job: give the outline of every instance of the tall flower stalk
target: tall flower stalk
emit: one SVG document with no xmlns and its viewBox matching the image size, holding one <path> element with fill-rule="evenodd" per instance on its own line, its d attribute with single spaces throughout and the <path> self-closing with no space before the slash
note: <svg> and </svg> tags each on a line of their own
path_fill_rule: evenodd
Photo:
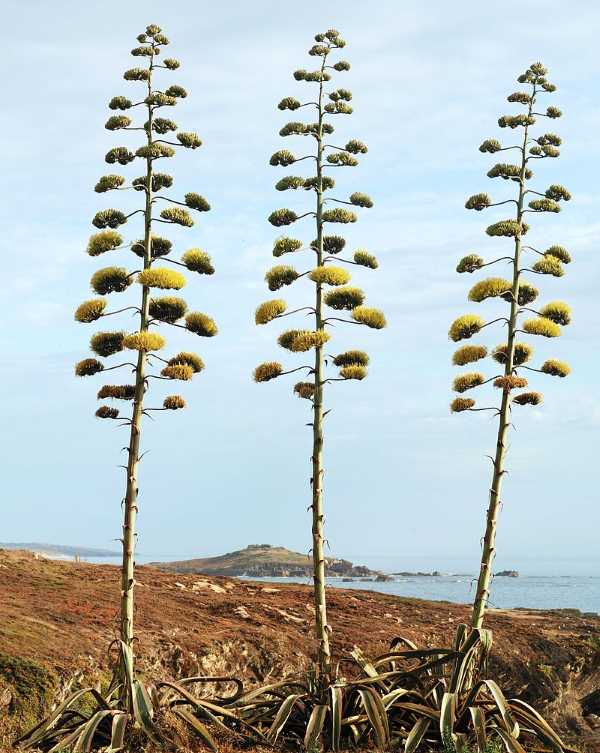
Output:
<svg viewBox="0 0 600 753">
<path fill-rule="evenodd" d="M 97 358 L 81 360 L 75 367 L 77 376 L 91 376 L 111 369 L 132 368 L 134 384 L 103 386 L 97 397 L 133 402 L 130 415 L 123 416 L 118 409 L 105 404 L 95 412 L 99 418 L 117 420 L 129 428 L 129 437 L 125 495 L 123 505 L 120 638 L 133 653 L 134 631 L 134 562 L 142 417 L 158 410 L 177 410 L 185 407 L 185 400 L 179 395 L 167 396 L 160 407 L 145 407 L 145 400 L 151 379 L 188 381 L 203 368 L 203 362 L 196 354 L 183 352 L 165 360 L 157 353 L 166 345 L 163 335 L 151 330 L 162 324 L 183 328 L 201 336 L 211 337 L 218 331 L 212 319 L 199 312 L 187 312 L 187 303 L 181 298 L 171 296 L 155 297 L 155 292 L 181 289 L 187 281 L 178 269 L 156 265 L 158 260 L 202 274 L 212 274 L 214 270 L 209 256 L 199 249 L 188 249 L 179 261 L 168 258 L 172 248 L 171 241 L 154 233 L 157 223 L 190 227 L 195 223 L 187 210 L 208 211 L 210 206 L 200 194 L 186 193 L 182 203 L 163 194 L 173 183 L 172 176 L 156 170 L 156 161 L 175 156 L 175 147 L 195 149 L 202 145 L 196 133 L 181 132 L 172 120 L 158 115 L 166 108 L 171 108 L 188 95 L 179 84 L 159 89 L 156 80 L 159 69 L 176 70 L 181 65 L 176 59 L 159 57 L 169 41 L 158 26 L 152 24 L 137 39 L 139 45 L 130 52 L 145 65 L 125 71 L 124 80 L 143 84 L 145 94 L 135 103 L 125 96 L 115 96 L 109 103 L 110 109 L 122 112 L 138 108 L 144 113 L 144 121 L 136 126 L 128 115 L 112 115 L 105 124 L 109 131 L 142 131 L 146 142 L 134 152 L 125 146 L 112 148 L 106 155 L 106 163 L 126 165 L 139 159 L 145 167 L 143 175 L 133 179 L 128 188 L 124 177 L 113 174 L 101 176 L 95 188 L 97 193 L 130 190 L 141 194 L 143 207 L 126 214 L 117 209 L 104 209 L 94 216 L 93 225 L 101 231 L 90 237 L 87 252 L 94 257 L 108 253 L 131 251 L 143 261 L 143 269 L 134 271 L 112 266 L 96 271 L 91 280 L 92 290 L 102 296 L 82 303 L 75 313 L 76 320 L 87 323 L 130 310 L 138 316 L 139 329 L 132 333 L 117 331 L 96 333 L 91 340 L 91 349 L 102 359 L 127 349 L 135 353 L 134 361 L 108 367 Z M 138 304 L 107 312 L 107 295 L 126 291 L 135 280 L 139 285 Z M 143 218 L 143 238 L 126 243 L 116 229 L 138 214 Z M 176 141 L 163 138 L 174 131 Z M 170 205 L 159 210 L 160 202 Z"/>
<path fill-rule="evenodd" d="M 490 277 L 475 284 L 469 292 L 469 301 L 480 302 L 493 297 L 503 299 L 508 305 L 508 314 L 486 323 L 479 315 L 468 314 L 458 318 L 451 326 L 449 336 L 455 342 L 470 338 L 492 324 L 501 322 L 507 326 L 507 341 L 497 346 L 491 353 L 492 359 L 503 367 L 502 373 L 489 379 L 479 372 L 464 373 L 454 380 L 454 390 L 460 394 L 491 381 L 501 392 L 500 408 L 476 407 L 473 398 L 457 397 L 450 406 L 453 412 L 494 410 L 498 418 L 497 438 L 480 569 L 472 617 L 472 627 L 481 628 L 489 598 L 492 569 L 496 548 L 496 532 L 505 466 L 508 431 L 511 424 L 513 406 L 540 405 L 543 395 L 534 391 L 514 392 L 528 387 L 528 380 L 520 373 L 524 370 L 560 377 L 568 376 L 570 369 L 567 363 L 554 359 L 546 360 L 539 369 L 527 365 L 534 351 L 530 345 L 517 339 L 520 333 L 550 338 L 561 335 L 561 325 L 569 325 L 571 318 L 570 307 L 562 301 L 553 301 L 540 308 L 530 307 L 538 297 L 538 290 L 524 278 L 524 273 L 562 277 L 571 255 L 561 246 L 553 245 L 543 251 L 523 243 L 530 226 L 525 221 L 526 214 L 559 213 L 561 201 L 570 199 L 570 193 L 562 185 L 552 184 L 543 192 L 532 189 L 529 183 L 533 176 L 532 166 L 538 161 L 557 158 L 562 139 L 554 133 L 531 134 L 538 118 L 555 120 L 563 114 L 557 107 L 549 106 L 541 113 L 539 102 L 543 95 L 554 92 L 556 87 L 548 81 L 546 68 L 535 62 L 517 79 L 527 90 L 508 95 L 508 102 L 523 105 L 523 111 L 514 115 L 503 115 L 498 121 L 499 127 L 522 133 L 517 144 L 504 146 L 496 139 L 487 139 L 480 146 L 480 152 L 493 154 L 514 149 L 518 156 L 516 164 L 497 163 L 487 172 L 488 177 L 502 179 L 516 185 L 515 197 L 493 203 L 487 193 L 474 194 L 465 203 L 467 209 L 478 211 L 501 205 L 514 205 L 514 217 L 494 223 L 485 229 L 488 236 L 512 239 L 513 251 L 500 258 L 486 262 L 478 254 L 470 254 L 459 261 L 457 273 L 471 273 L 493 264 L 507 261 L 512 273 L 510 278 Z M 488 355 L 487 347 L 477 345 L 464 345 L 455 352 L 452 363 L 461 366 L 478 361 Z M 520 316 L 534 314 L 521 323 Z M 528 260 L 538 257 L 534 264 Z"/>
<path fill-rule="evenodd" d="M 347 243 L 340 235 L 326 235 L 326 225 L 356 223 L 357 215 L 346 206 L 371 208 L 373 203 L 367 195 L 357 192 L 344 200 L 328 196 L 336 183 L 328 171 L 358 165 L 356 155 L 367 153 L 367 146 L 355 139 L 350 139 L 343 148 L 330 143 L 328 137 L 334 133 L 333 120 L 352 113 L 350 90 L 330 86 L 333 75 L 350 70 L 350 64 L 344 60 L 332 61 L 331 56 L 347 44 L 334 29 L 316 35 L 308 54 L 321 62 L 314 72 L 301 69 L 294 72 L 295 81 L 314 84 L 314 94 L 306 103 L 288 95 L 277 105 L 281 111 L 308 108 L 316 114 L 315 122 L 289 122 L 279 132 L 282 137 L 299 136 L 314 141 L 313 151 L 299 158 L 285 148 L 272 155 L 270 165 L 285 167 L 303 162 L 314 167 L 314 174 L 304 177 L 293 175 L 282 178 L 276 185 L 278 191 L 303 190 L 314 194 L 313 209 L 299 215 L 290 208 L 279 209 L 270 214 L 269 221 L 275 227 L 288 226 L 303 218 L 314 219 L 316 238 L 308 245 L 296 238 L 280 237 L 274 243 L 273 256 L 279 257 L 304 251 L 314 254 L 316 266 L 300 273 L 292 265 L 277 265 L 266 273 L 268 288 L 274 292 L 305 277 L 313 283 L 314 298 L 309 305 L 288 312 L 286 302 L 280 299 L 266 301 L 256 309 L 255 323 L 262 325 L 279 318 L 302 312 L 313 318 L 313 328 L 284 331 L 278 340 L 280 346 L 294 353 L 314 351 L 313 362 L 285 371 L 281 363 L 273 361 L 260 364 L 254 371 L 254 381 L 262 382 L 305 369 L 307 380 L 296 383 L 294 392 L 311 403 L 312 413 L 312 549 L 318 681 L 321 687 L 327 687 L 333 678 L 325 586 L 326 564 L 324 549 L 323 462 L 323 420 L 327 413 L 324 407 L 324 385 L 335 381 L 362 380 L 367 374 L 368 355 L 362 351 L 352 350 L 327 358 L 325 348 L 330 338 L 329 326 L 342 321 L 381 330 L 387 322 L 380 311 L 364 306 L 365 296 L 361 289 L 348 285 L 350 275 L 344 266 L 334 266 L 333 262 L 376 269 L 378 265 L 375 257 L 363 250 L 357 250 L 351 259 L 339 256 Z M 326 308 L 349 312 L 350 319 L 330 315 Z M 328 376 L 326 368 L 332 364 L 340 370 L 336 377 Z"/>
</svg>

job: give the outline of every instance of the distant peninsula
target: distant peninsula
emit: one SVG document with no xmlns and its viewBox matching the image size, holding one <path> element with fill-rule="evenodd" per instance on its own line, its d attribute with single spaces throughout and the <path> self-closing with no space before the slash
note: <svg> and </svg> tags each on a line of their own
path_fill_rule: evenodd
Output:
<svg viewBox="0 0 600 753">
<path fill-rule="evenodd" d="M 276 577 L 310 577 L 312 573 L 312 561 L 309 555 L 291 551 L 285 548 L 266 544 L 252 544 L 243 549 L 215 557 L 201 558 L 170 562 L 154 562 L 150 564 L 165 571 L 179 573 L 197 573 L 224 576 Z M 390 578 L 379 571 L 374 571 L 362 565 L 357 565 L 346 559 L 328 557 L 326 563 L 326 573 L 327 577 L 356 578 L 378 580 Z"/>
<path fill-rule="evenodd" d="M 78 546 L 59 545 L 35 542 L 0 542 L 0 549 L 13 550 L 27 550 L 45 556 L 53 558 L 68 557 L 66 558 L 78 557 L 96 557 L 101 558 L 118 556 L 118 552 L 97 548 Z"/>
</svg>

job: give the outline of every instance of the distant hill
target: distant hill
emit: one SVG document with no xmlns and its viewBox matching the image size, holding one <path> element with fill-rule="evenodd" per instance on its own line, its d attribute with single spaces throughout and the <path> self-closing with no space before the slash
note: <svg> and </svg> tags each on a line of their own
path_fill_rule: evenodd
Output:
<svg viewBox="0 0 600 753">
<path fill-rule="evenodd" d="M 99 557 L 97 558 L 118 556 L 118 552 L 107 550 L 88 547 L 58 545 L 34 542 L 22 542 L 18 543 L 8 542 L 0 542 L 0 549 L 15 550 L 28 550 L 45 556 L 54 557 Z"/>
<path fill-rule="evenodd" d="M 283 547 L 261 544 L 263 545 L 250 545 L 244 549 L 214 557 L 193 559 L 171 562 L 155 562 L 150 564 L 166 571 L 181 573 L 199 573 L 226 576 L 238 576 L 245 575 L 257 577 L 303 577 L 312 575 L 312 561 L 309 555 L 291 551 Z M 363 566 L 356 566 L 350 561 L 329 556 L 326 569 L 328 576 L 363 577 L 377 577 L 382 575 Z"/>
</svg>

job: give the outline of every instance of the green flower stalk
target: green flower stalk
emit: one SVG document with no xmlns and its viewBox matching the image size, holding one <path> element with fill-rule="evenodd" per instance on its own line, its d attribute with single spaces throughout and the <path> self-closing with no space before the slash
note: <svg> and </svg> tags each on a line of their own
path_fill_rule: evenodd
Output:
<svg viewBox="0 0 600 753">
<path fill-rule="evenodd" d="M 312 208 L 301 214 L 289 208 L 275 209 L 268 218 L 273 227 L 287 227 L 306 217 L 315 222 L 316 238 L 308 243 L 284 235 L 275 241 L 273 252 L 274 257 L 305 252 L 314 255 L 315 266 L 302 272 L 287 263 L 270 268 L 265 277 L 269 290 L 278 291 L 302 279 L 312 285 L 312 301 L 300 309 L 288 312 L 285 300 L 273 299 L 263 303 L 256 309 L 255 322 L 260 325 L 297 313 L 307 314 L 312 319 L 307 329 L 285 331 L 278 338 L 279 346 L 293 353 L 313 353 L 312 363 L 287 370 L 278 361 L 267 361 L 254 370 L 255 382 L 265 382 L 303 369 L 311 380 L 299 382 L 294 386 L 294 394 L 311 402 L 313 443 L 312 456 L 312 546 L 317 654 L 317 687 L 321 693 L 331 684 L 333 677 L 325 587 L 323 478 L 323 430 L 325 385 L 331 382 L 361 380 L 367 376 L 368 356 L 361 351 L 351 351 L 326 360 L 325 347 L 330 338 L 329 326 L 340 321 L 381 330 L 386 324 L 383 312 L 364 306 L 365 294 L 358 287 L 348 286 L 350 275 L 346 264 L 373 269 L 378 267 L 376 257 L 359 248 L 352 259 L 340 255 L 346 244 L 344 237 L 327 233 L 327 224 L 343 225 L 356 222 L 357 214 L 348 208 L 370 208 L 374 204 L 368 195 L 356 191 L 346 199 L 335 198 L 328 193 L 335 188 L 335 180 L 328 172 L 359 164 L 354 155 L 367 153 L 367 146 L 353 138 L 340 147 L 333 143 L 334 124 L 353 111 L 345 103 L 353 97 L 348 90 L 331 88 L 328 84 L 337 73 L 351 68 L 346 61 L 332 62 L 331 57 L 346 44 L 334 29 L 316 36 L 317 43 L 308 53 L 320 61 L 316 71 L 297 70 L 293 75 L 296 80 L 315 88 L 306 102 L 290 96 L 282 98 L 278 109 L 299 112 L 303 107 L 314 113 L 315 122 L 294 121 L 282 126 L 280 136 L 308 139 L 315 148 L 299 158 L 293 150 L 283 149 L 271 155 L 270 164 L 279 167 L 314 165 L 314 174 L 304 177 L 296 174 L 285 176 L 276 183 L 276 191 L 313 192 L 314 198 Z M 327 376 L 326 366 L 339 368 L 337 377 Z"/>
<path fill-rule="evenodd" d="M 159 290 L 180 290 L 187 281 L 180 268 L 211 275 L 215 270 L 207 253 L 196 248 L 185 251 L 180 262 L 167 258 L 172 249 L 172 242 L 155 234 L 156 222 L 192 227 L 195 212 L 209 211 L 209 203 L 198 193 L 186 193 L 182 202 L 172 199 L 163 192 L 174 184 L 171 175 L 155 171 L 155 160 L 172 158 L 177 148 L 198 148 L 201 142 L 196 134 L 179 132 L 175 142 L 163 137 L 178 127 L 173 121 L 159 116 L 162 108 L 175 106 L 187 94 L 180 86 L 171 85 L 164 92 L 156 89 L 158 69 L 176 70 L 180 64 L 172 58 L 160 64 L 159 54 L 168 41 L 157 26 L 151 26 L 139 38 L 142 44 L 131 52 L 142 65 L 124 73 L 125 81 L 140 82 L 144 92 L 132 100 L 123 96 L 113 97 L 108 105 L 111 110 L 127 110 L 129 115 L 112 115 L 105 124 L 110 131 L 144 131 L 146 140 L 136 148 L 116 147 L 106 154 L 106 163 L 125 165 L 139 158 L 145 167 L 144 175 L 132 178 L 128 187 L 123 176 L 111 174 L 100 177 L 94 189 L 100 194 L 128 189 L 139 193 L 143 205 L 128 215 L 117 209 L 103 209 L 96 214 L 92 223 L 101 231 L 91 237 L 87 249 L 89 256 L 114 255 L 131 251 L 144 262 L 142 269 L 129 270 L 121 266 L 107 266 L 95 272 L 91 279 L 91 288 L 101 297 L 83 302 L 75 312 L 76 321 L 89 323 L 119 312 L 133 310 L 139 318 L 137 332 L 98 332 L 92 337 L 91 348 L 102 360 L 125 350 L 134 361 L 108 367 L 101 361 L 89 357 L 75 366 L 76 376 L 86 377 L 123 366 L 132 369 L 135 383 L 130 385 L 105 385 L 98 393 L 99 399 L 118 399 L 132 402 L 131 415 L 104 405 L 95 413 L 98 418 L 120 421 L 129 428 L 128 454 L 124 503 L 120 634 L 121 640 L 133 655 L 134 639 L 134 556 L 138 507 L 138 473 L 142 419 L 151 410 L 180 410 L 187 405 L 181 396 L 169 395 L 158 408 L 145 408 L 145 398 L 152 379 L 188 381 L 205 366 L 195 353 L 180 353 L 169 360 L 158 355 L 166 345 L 165 338 L 153 329 L 165 325 L 176 326 L 203 336 L 216 335 L 216 324 L 201 312 L 189 312 L 183 298 L 157 295 Z M 137 291 L 137 304 L 110 311 L 107 298 L 132 287 Z M 126 242 L 118 230 L 138 213 L 143 219 L 143 238 Z M 127 711 L 132 707 L 132 688 L 123 678 L 122 702 Z M 136 108 L 142 108 L 141 128 L 132 125 Z M 156 259 L 178 267 L 155 266 Z M 156 367 L 162 367 L 161 373 L 154 373 Z M 177 322 L 186 316 L 185 325 Z M 164 201 L 175 206 L 163 207 Z"/>
<path fill-rule="evenodd" d="M 522 277 L 526 273 L 558 278 L 564 276 L 564 265 L 571 261 L 570 254 L 561 246 L 554 245 L 544 251 L 523 243 L 529 227 L 525 221 L 526 214 L 558 213 L 561 208 L 560 202 L 571 200 L 569 190 L 555 183 L 541 192 L 530 187 L 535 161 L 558 157 L 561 138 L 551 132 L 534 135 L 532 131 L 539 118 L 557 118 L 562 113 L 553 106 L 539 112 L 539 99 L 556 89 L 546 80 L 547 70 L 539 63 L 534 63 L 517 79 L 528 91 L 512 93 L 507 100 L 522 106 L 525 112 L 500 117 L 498 123 L 501 128 L 522 131 L 518 143 L 505 146 L 495 139 L 485 140 L 480 147 L 481 152 L 494 153 L 504 151 L 517 154 L 515 164 L 498 163 L 486 173 L 492 179 L 500 178 L 516 185 L 515 196 L 494 203 L 486 193 L 475 194 L 466 201 L 465 208 L 480 211 L 502 205 L 514 205 L 515 216 L 492 223 L 486 230 L 488 236 L 512 239 L 512 252 L 487 263 L 477 254 L 469 254 L 459 261 L 457 273 L 470 273 L 503 261 L 508 262 L 512 273 L 511 278 L 489 277 L 478 282 L 471 288 L 468 299 L 479 303 L 493 297 L 505 301 L 508 307 L 507 315 L 486 323 L 482 318 L 471 314 L 460 317 L 451 325 L 449 336 L 454 341 L 468 339 L 496 321 L 507 326 L 507 341 L 489 352 L 493 360 L 503 366 L 503 374 L 488 379 L 479 373 L 465 373 L 454 379 L 454 390 L 460 393 L 491 381 L 502 392 L 499 408 L 478 408 L 474 399 L 456 398 L 450 406 L 453 413 L 482 410 L 494 410 L 498 418 L 497 440 L 480 570 L 472 617 L 472 627 L 478 629 L 482 626 L 489 597 L 492 566 L 495 557 L 497 520 L 504 474 L 508 432 L 512 419 L 512 406 L 539 405 L 543 399 L 539 392 L 513 393 L 528 386 L 527 380 L 519 373 L 521 369 L 561 377 L 567 376 L 570 371 L 568 364 L 554 359 L 547 360 L 539 369 L 526 365 L 534 351 L 530 344 L 516 340 L 520 333 L 550 338 L 559 337 L 562 327 L 571 322 L 570 306 L 561 301 L 552 301 L 539 308 L 531 308 L 538 295 L 538 290 Z M 480 346 L 463 346 L 454 354 L 453 363 L 460 366 L 485 358 L 489 350 Z M 526 255 L 538 258 L 531 263 Z M 521 322 L 523 315 L 530 317 Z"/>
</svg>

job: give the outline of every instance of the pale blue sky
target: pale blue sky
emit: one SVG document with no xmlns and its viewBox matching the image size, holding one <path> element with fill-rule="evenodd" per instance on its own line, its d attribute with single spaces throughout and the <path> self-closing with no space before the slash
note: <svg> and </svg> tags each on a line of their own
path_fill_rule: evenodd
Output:
<svg viewBox="0 0 600 753">
<path fill-rule="evenodd" d="M 146 425 L 140 489 L 139 550 L 156 556 L 209 554 L 266 541 L 306 551 L 309 547 L 308 488 L 310 445 L 308 404 L 291 396 L 292 378 L 255 386 L 250 377 L 255 364 L 273 358 L 298 363 L 276 345 L 279 322 L 259 330 L 253 323 L 253 308 L 271 295 L 263 281 L 276 231 L 265 220 L 272 210 L 289 202 L 272 187 L 285 171 L 267 166 L 271 152 L 289 145 L 276 134 L 287 117 L 275 107 L 284 95 L 304 96 L 290 73 L 311 63 L 306 54 L 314 33 L 335 25 L 349 42 L 344 55 L 353 67 L 339 82 L 353 91 L 355 115 L 338 121 L 337 142 L 355 136 L 370 146 L 359 168 L 336 173 L 341 194 L 365 190 L 376 203 L 347 234 L 351 249 L 362 245 L 380 257 L 379 271 L 358 270 L 353 279 L 365 289 L 370 304 L 384 308 L 390 326 L 382 332 L 353 328 L 335 330 L 332 351 L 355 345 L 371 352 L 372 367 L 365 383 L 332 385 L 325 447 L 327 535 L 334 553 L 347 556 L 374 554 L 477 558 L 483 523 L 496 426 L 485 414 L 449 416 L 452 344 L 447 339 L 448 324 L 460 313 L 473 310 L 489 316 L 496 308 L 465 302 L 472 278 L 454 274 L 455 261 L 469 251 L 501 255 L 505 242 L 485 237 L 484 227 L 504 212 L 469 213 L 462 208 L 466 196 L 485 189 L 498 199 L 510 196 L 511 186 L 484 177 L 494 160 L 476 149 L 485 137 L 511 138 L 495 126 L 519 73 L 538 58 L 546 64 L 559 91 L 551 99 L 566 115 L 549 127 L 564 136 L 563 157 L 540 165 L 538 188 L 559 181 L 574 195 L 560 216 L 534 217 L 529 238 L 534 245 L 565 244 L 575 258 L 564 279 L 538 279 L 545 300 L 564 298 L 573 304 L 574 322 L 557 342 L 535 343 L 540 362 L 549 355 L 569 360 L 574 370 L 568 381 L 533 376 L 532 387 L 546 393 L 545 405 L 518 413 L 518 431 L 513 434 L 499 535 L 499 564 L 517 556 L 575 558 L 596 550 L 600 517 L 597 486 L 599 292 L 597 163 L 600 158 L 597 37 L 600 9 L 590 2 L 394 2 L 224 2 L 208 4 L 38 2 L 5 2 L 1 234 L 4 288 L 0 335 L 3 394 L 3 513 L 0 540 L 29 540 L 107 546 L 119 535 L 124 432 L 93 418 L 100 379 L 74 380 L 72 363 L 86 356 L 91 327 L 73 322 L 74 306 L 89 296 L 88 278 L 100 264 L 83 253 L 96 210 L 117 204 L 122 195 L 97 196 L 92 186 L 108 170 L 102 158 L 109 147 L 136 139 L 103 130 L 109 98 L 136 90 L 120 76 L 133 62 L 128 52 L 147 23 L 159 23 L 172 41 L 169 53 L 183 61 L 181 70 L 167 77 L 190 91 L 174 117 L 183 129 L 196 130 L 205 142 L 201 150 L 181 154 L 169 164 L 177 190 L 202 192 L 214 207 L 191 230 L 172 233 L 178 250 L 200 245 L 214 257 L 216 276 L 190 280 L 185 293 L 190 305 L 214 316 L 222 333 L 211 341 L 168 330 L 171 347 L 199 350 L 208 368 L 183 391 L 191 408 Z M 288 300 L 306 300 L 310 288 L 299 283 Z M 504 339 L 498 329 L 482 339 L 491 346 Z M 309 241 L 313 231 L 305 224 L 297 231 Z M 130 255 L 105 262 L 133 265 Z M 306 207 L 308 198 L 300 195 L 288 203 Z M 124 231 L 137 238 L 140 226 L 132 223 Z"/>
</svg>

